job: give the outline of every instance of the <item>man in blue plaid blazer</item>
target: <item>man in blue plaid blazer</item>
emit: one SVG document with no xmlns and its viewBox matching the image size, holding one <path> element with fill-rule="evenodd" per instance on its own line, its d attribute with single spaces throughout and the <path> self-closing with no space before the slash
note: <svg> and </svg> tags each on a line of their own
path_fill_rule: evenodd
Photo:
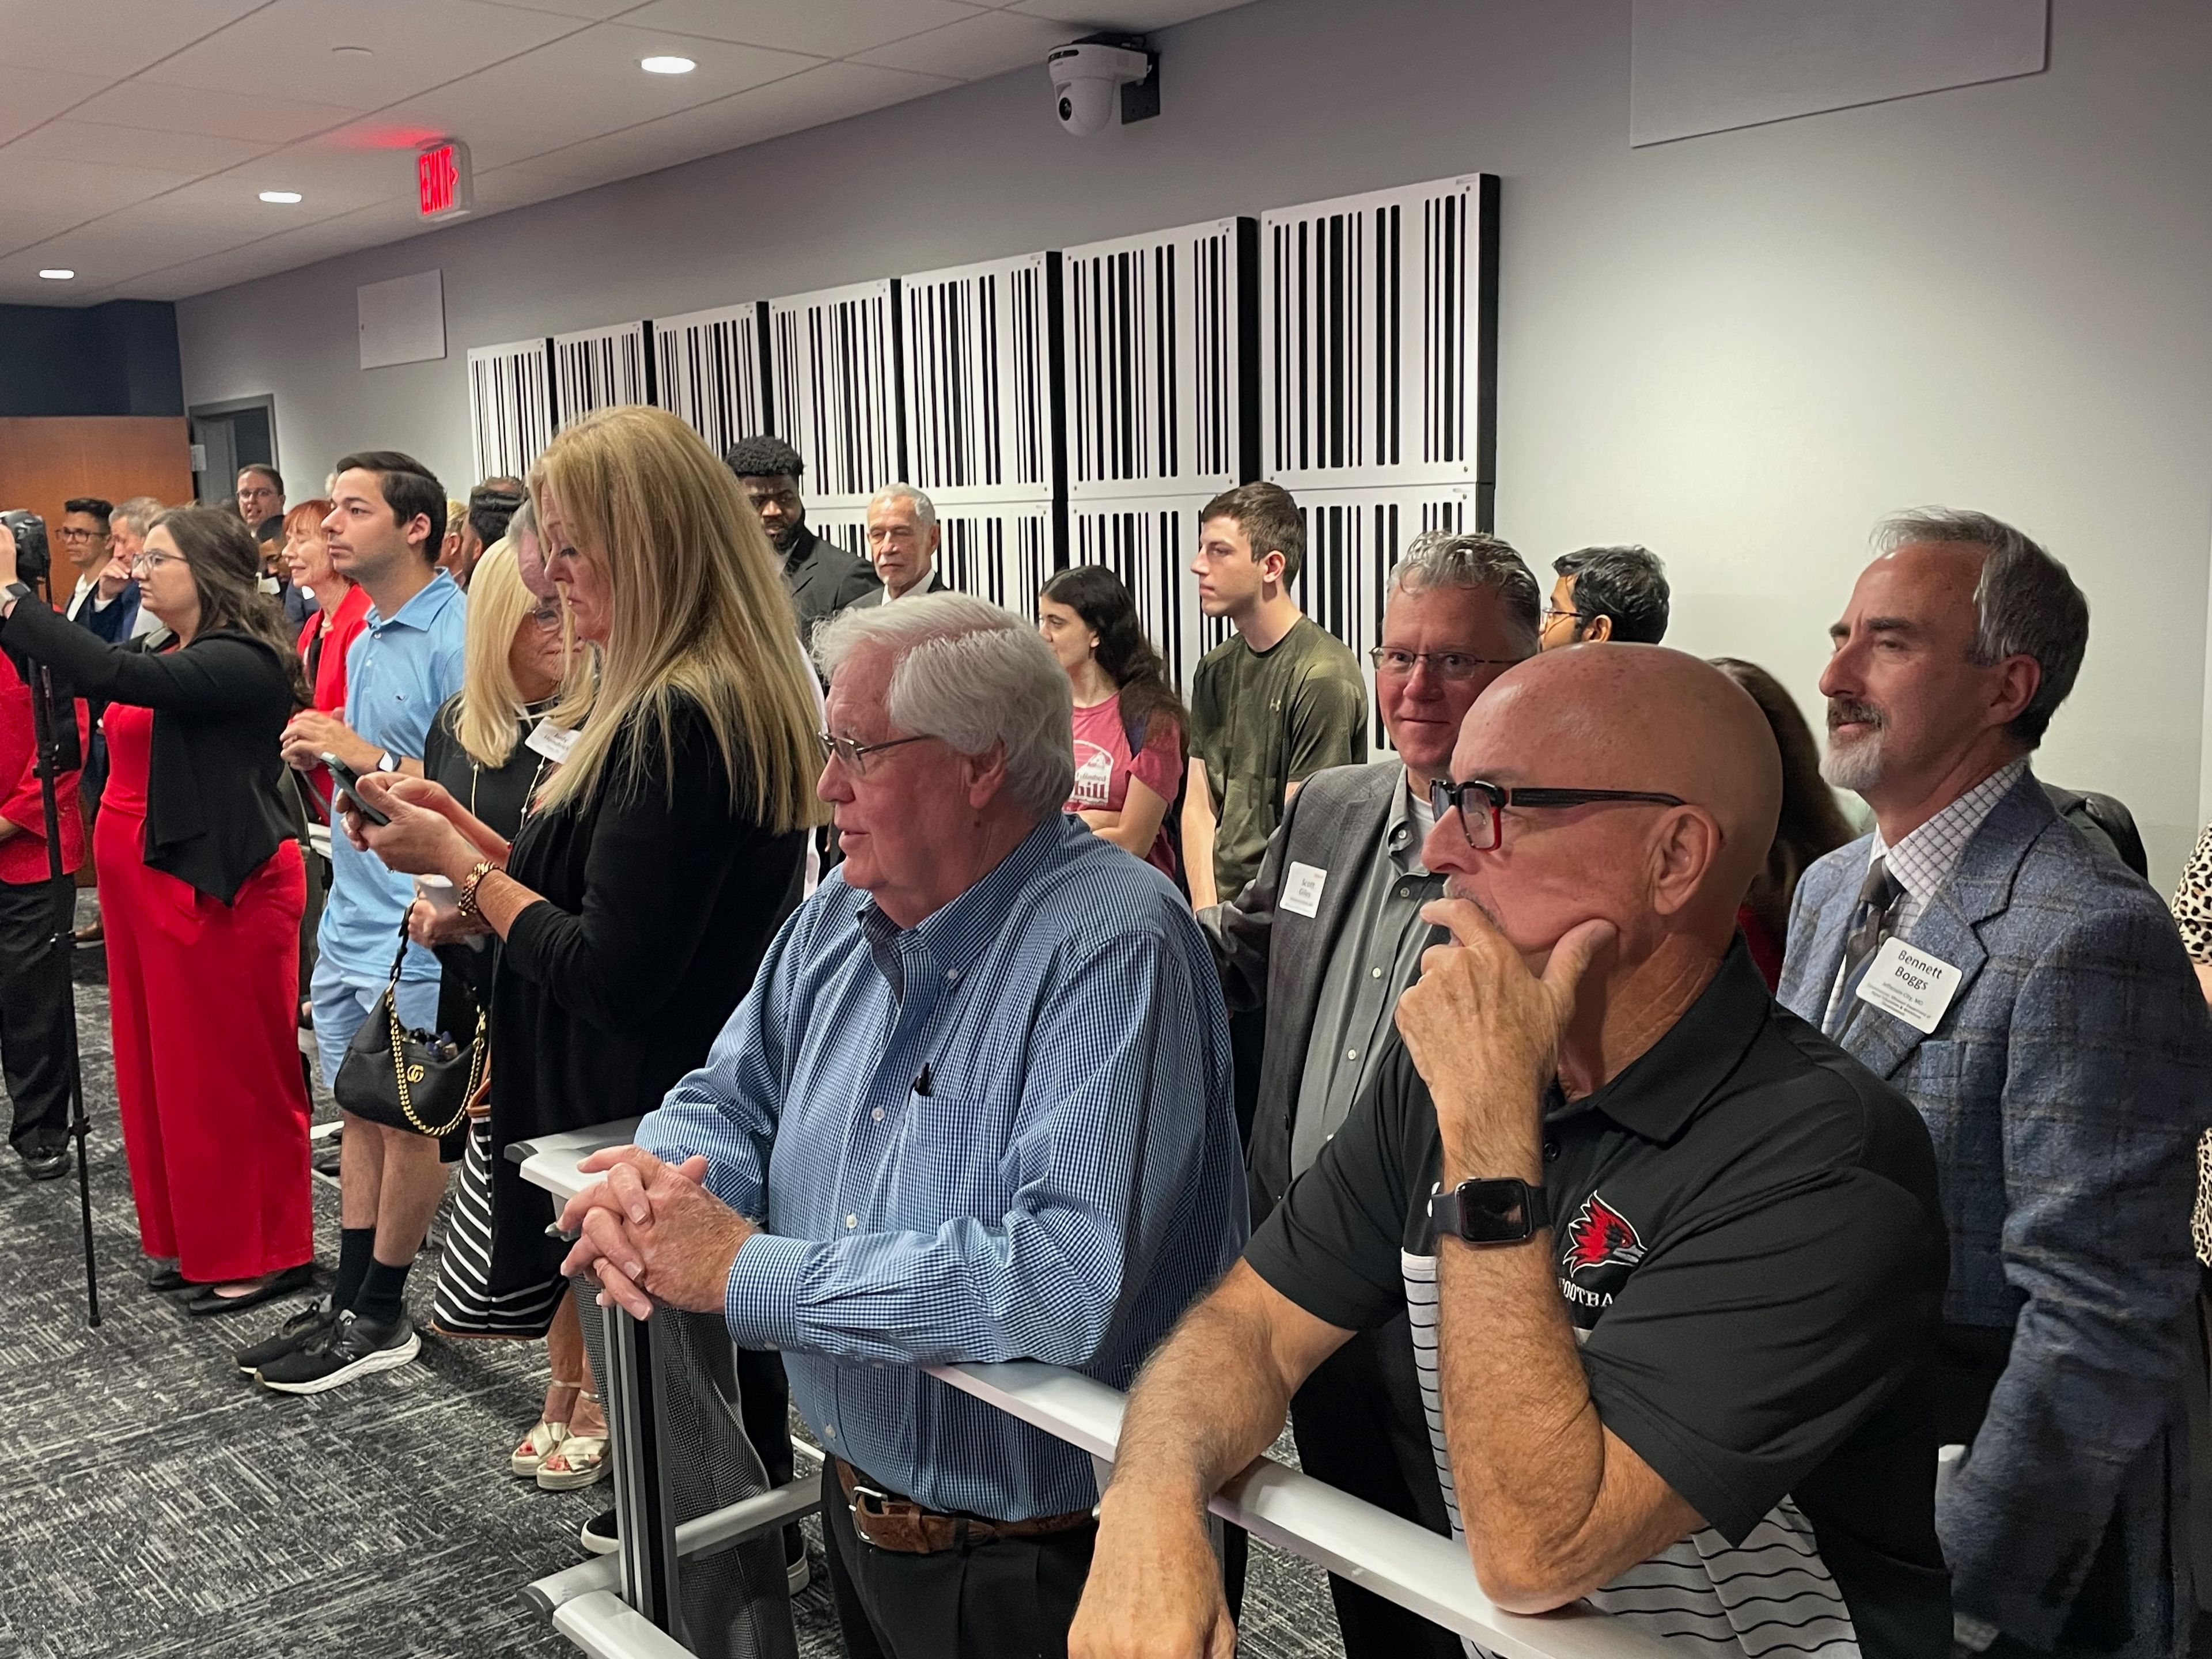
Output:
<svg viewBox="0 0 2212 1659">
<path fill-rule="evenodd" d="M 1960 1649 L 1996 1656 L 2040 1650 L 2160 1656 L 2186 1650 L 2194 1609 L 2188 1566 L 2185 1377 L 2202 1362 L 2191 1315 L 2197 1276 L 2189 1240 L 2196 1137 L 2212 1113 L 2212 1022 L 2169 918 L 2152 890 L 2062 821 L 2028 767 L 2028 757 L 2071 686 L 2087 642 L 2087 606 L 2061 564 L 2016 530 L 1979 514 L 1929 512 L 1892 521 L 1854 592 L 1820 687 L 1828 702 L 1828 781 L 1858 792 L 1875 811 L 1876 831 L 1815 863 L 1797 888 L 1779 998 L 1920 1106 L 1936 1147 L 1953 1262 L 1937 1366 L 1941 1438 L 1969 1449 L 1936 1500 Z"/>
</svg>

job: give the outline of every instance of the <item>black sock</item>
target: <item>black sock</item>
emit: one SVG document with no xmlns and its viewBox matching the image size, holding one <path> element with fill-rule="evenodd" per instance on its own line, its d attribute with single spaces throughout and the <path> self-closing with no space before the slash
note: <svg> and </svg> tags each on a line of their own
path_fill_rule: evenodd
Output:
<svg viewBox="0 0 2212 1659">
<path fill-rule="evenodd" d="M 399 1319 L 404 1314 L 404 1290 L 411 1263 L 391 1267 L 372 1256 L 359 1292 L 352 1304 L 354 1312 L 363 1321 L 386 1325 Z"/>
<path fill-rule="evenodd" d="M 373 1225 L 361 1228 L 342 1228 L 338 1266 L 331 1296 L 331 1308 L 341 1312 L 353 1306 L 373 1256 L 375 1230 Z"/>
</svg>

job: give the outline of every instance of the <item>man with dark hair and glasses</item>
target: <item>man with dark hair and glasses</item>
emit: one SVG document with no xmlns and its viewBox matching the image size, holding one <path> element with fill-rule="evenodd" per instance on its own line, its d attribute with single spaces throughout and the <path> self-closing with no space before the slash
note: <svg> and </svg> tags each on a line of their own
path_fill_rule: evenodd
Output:
<svg viewBox="0 0 2212 1659">
<path fill-rule="evenodd" d="M 1546 651 L 1581 643 L 1603 642 L 1658 644 L 1664 639 L 1669 618 L 1670 592 L 1661 559 L 1640 545 L 1586 548 L 1559 556 L 1553 562 L 1557 579 L 1544 617 L 1541 643 Z"/>
<path fill-rule="evenodd" d="M 1408 1318 L 1413 1377 L 1396 1402 L 1430 1426 L 1430 1479 L 1485 1590 L 1502 1611 L 1534 1614 L 1583 1599 L 1622 1620 L 1742 1659 L 1786 1642 L 1807 1653 L 1945 1659 L 1952 1634 L 1943 1559 L 1932 1525 L 1935 1454 L 1924 1375 L 1948 1259 L 1931 1143 L 1911 1104 L 1770 998 L 1735 926 L 1736 908 L 1766 855 L 1779 811 L 1781 763 L 1770 728 L 1750 696 L 1711 665 L 1660 647 L 1604 646 L 1541 656 L 1502 675 L 1468 714 L 1423 860 L 1448 879 L 1428 918 L 1449 931 L 1395 1009 L 1395 1040 L 1346 1121 L 1255 1236 L 1242 1261 L 1152 1358 L 1129 1401 L 1071 1656 L 1228 1651 L 1228 1618 L 1204 1520 L 1206 1498 L 1272 1442 L 1291 1395 L 1353 1335 Z"/>
<path fill-rule="evenodd" d="M 1371 653 L 1377 708 L 1396 753 L 1388 759 L 1318 771 L 1289 801 L 1254 878 L 1237 894 L 1197 914 L 1214 948 L 1230 1010 L 1258 1029 L 1260 1059 L 1247 1155 L 1254 1219 L 1262 1219 L 1340 1126 L 1376 1065 L 1397 998 L 1415 976 L 1423 949 L 1440 937 L 1420 914 L 1444 885 L 1423 863 L 1423 845 L 1434 822 L 1430 785 L 1448 778 L 1450 754 L 1467 711 L 1492 680 L 1535 652 L 1540 588 L 1514 549 L 1487 534 L 1437 531 L 1416 538 L 1394 568 L 1379 644 Z M 1427 1465 L 1427 1436 L 1413 1397 L 1411 1349 L 1403 1317 L 1349 1341 L 1308 1380 L 1290 1408 L 1304 1469 L 1392 1512 L 1442 1531 L 1448 1524 L 1436 1486 L 1408 1483 L 1402 1470 Z M 1345 1579 L 1330 1580 L 1348 1659 L 1455 1658 L 1456 1638 Z M 1386 1381 L 1395 1370 L 1407 1386 L 1393 1394 Z"/>
</svg>

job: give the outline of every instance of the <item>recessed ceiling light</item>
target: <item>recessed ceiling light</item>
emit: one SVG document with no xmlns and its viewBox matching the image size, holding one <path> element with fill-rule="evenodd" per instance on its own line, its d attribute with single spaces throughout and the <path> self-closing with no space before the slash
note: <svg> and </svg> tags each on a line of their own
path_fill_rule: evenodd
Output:
<svg viewBox="0 0 2212 1659">
<path fill-rule="evenodd" d="M 661 75 L 678 75 L 689 73 L 697 68 L 695 60 L 682 56 L 650 56 L 641 60 L 641 68 L 649 73 Z"/>
<path fill-rule="evenodd" d="M 74 270 L 64 268 L 42 269 L 38 274 L 41 278 L 48 280 L 63 281 L 74 279 L 76 274 Z"/>
<path fill-rule="evenodd" d="M 290 191 L 270 190 L 259 191 L 259 199 L 264 203 L 275 204 L 296 204 L 304 199 L 301 192 Z"/>
</svg>

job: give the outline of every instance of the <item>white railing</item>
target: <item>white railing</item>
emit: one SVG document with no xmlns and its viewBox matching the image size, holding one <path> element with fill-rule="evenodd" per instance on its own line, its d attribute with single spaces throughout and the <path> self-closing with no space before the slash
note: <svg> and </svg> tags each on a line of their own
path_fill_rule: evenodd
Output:
<svg viewBox="0 0 2212 1659">
<path fill-rule="evenodd" d="M 1269 1459 L 1262 1457 L 1215 1496 L 1212 1512 L 1260 1539 L 1381 1595 L 1506 1659 L 1660 1659 L 1680 1651 L 1648 1627 L 1580 1605 L 1536 1617 L 1504 1613 L 1483 1593 L 1462 1546 Z M 1102 1483 L 1116 1450 L 1126 1396 L 1080 1372 L 1032 1362 L 999 1364 L 932 1366 L 933 1376 L 1085 1452 L 1100 1466 Z M 618 1566 L 611 1556 L 538 1581 L 527 1592 L 581 1649 L 603 1659 L 678 1659 L 686 1650 L 623 1602 L 617 1591 Z M 676 1553 L 685 1557 L 750 1536 L 811 1507 L 817 1483 L 805 1479 L 676 1528 Z M 599 1146 L 621 1143 L 635 1125 L 626 1123 L 541 1139 L 521 1164 L 524 1176 L 563 1201 L 590 1180 L 575 1165 Z"/>
</svg>

